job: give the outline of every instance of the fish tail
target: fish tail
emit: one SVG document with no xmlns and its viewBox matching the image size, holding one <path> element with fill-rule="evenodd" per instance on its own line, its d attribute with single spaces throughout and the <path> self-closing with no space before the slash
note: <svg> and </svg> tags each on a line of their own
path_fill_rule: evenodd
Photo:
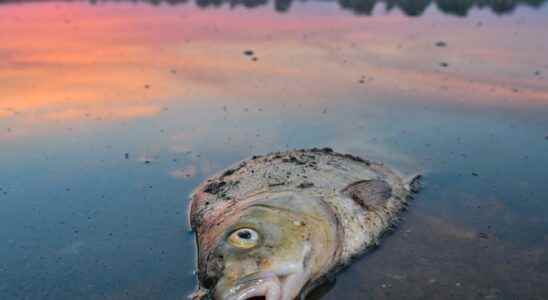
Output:
<svg viewBox="0 0 548 300">
<path fill-rule="evenodd" d="M 417 193 L 421 190 L 422 186 L 421 182 L 422 176 L 422 174 L 414 174 L 416 175 L 409 176 L 404 182 L 405 189 L 411 193 Z"/>
</svg>

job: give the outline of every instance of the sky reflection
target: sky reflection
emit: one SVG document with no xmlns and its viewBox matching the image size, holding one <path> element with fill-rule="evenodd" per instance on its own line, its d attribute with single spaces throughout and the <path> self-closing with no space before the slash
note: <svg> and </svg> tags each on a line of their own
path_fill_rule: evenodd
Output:
<svg viewBox="0 0 548 300">
<path fill-rule="evenodd" d="M 15 118 L 10 130 L 14 137 L 18 131 L 40 130 L 45 123 L 90 120 L 124 120 L 158 115 L 169 103 L 189 105 L 198 102 L 222 100 L 228 104 L 234 99 L 238 101 L 266 105 L 271 102 L 292 102 L 296 97 L 301 101 L 316 102 L 320 99 L 344 99 L 349 94 L 366 101 L 412 97 L 437 102 L 456 101 L 474 104 L 521 105 L 548 103 L 548 88 L 546 83 L 548 40 L 545 21 L 525 19 L 527 12 L 513 19 L 500 19 L 479 15 L 465 19 L 438 19 L 433 12 L 428 22 L 408 18 L 399 14 L 366 18 L 350 18 L 344 15 L 329 13 L 329 4 L 322 4 L 321 9 L 308 11 L 305 6 L 294 8 L 299 14 L 277 15 L 263 9 L 250 12 L 236 11 L 204 11 L 188 7 L 174 10 L 168 7 L 129 6 L 125 4 L 114 4 L 107 10 L 81 3 L 63 4 L 46 3 L 37 5 L 4 5 L 0 11 L 0 24 L 3 30 L 0 40 L 0 81 L 0 119 Z M 255 52 L 251 57 L 242 53 L 250 49 Z M 515 24 L 511 33 L 506 26 Z"/>
</svg>

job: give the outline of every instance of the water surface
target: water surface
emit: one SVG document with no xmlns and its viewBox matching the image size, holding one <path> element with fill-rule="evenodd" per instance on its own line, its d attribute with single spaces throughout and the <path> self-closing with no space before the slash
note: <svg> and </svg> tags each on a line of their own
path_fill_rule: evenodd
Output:
<svg viewBox="0 0 548 300">
<path fill-rule="evenodd" d="M 425 173 L 425 189 L 412 204 L 398 230 L 384 240 L 380 248 L 361 259 L 309 298 L 320 299 L 548 299 L 548 135 L 548 6 L 542 1 L 251 1 L 198 1 L 0 1 L 0 196 L 0 299 L 183 299 L 194 289 L 194 244 L 186 225 L 187 194 L 203 179 L 239 159 L 284 149 L 324 146 L 378 160 L 408 174 Z"/>
</svg>

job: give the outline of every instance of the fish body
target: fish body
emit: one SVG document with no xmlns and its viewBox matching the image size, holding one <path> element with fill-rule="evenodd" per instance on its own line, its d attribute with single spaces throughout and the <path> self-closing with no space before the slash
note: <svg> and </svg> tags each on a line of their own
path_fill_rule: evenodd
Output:
<svg viewBox="0 0 548 300">
<path fill-rule="evenodd" d="M 418 191 L 417 177 L 408 181 L 382 164 L 369 161 L 351 155 L 338 153 L 328 148 L 320 149 L 315 148 L 274 153 L 245 160 L 207 179 L 192 193 L 189 209 L 189 222 L 196 235 L 198 289 L 191 297 L 195 299 L 235 300 L 259 299 L 274 300 L 291 300 L 304 295 L 325 278 L 350 262 L 351 258 L 363 253 L 367 248 L 377 245 L 379 238 L 398 220 L 398 214 L 405 206 L 412 193 Z"/>
</svg>

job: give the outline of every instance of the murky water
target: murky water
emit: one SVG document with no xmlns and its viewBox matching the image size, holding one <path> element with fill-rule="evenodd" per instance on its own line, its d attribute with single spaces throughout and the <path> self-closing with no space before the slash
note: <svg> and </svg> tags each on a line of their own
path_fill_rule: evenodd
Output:
<svg viewBox="0 0 548 300">
<path fill-rule="evenodd" d="M 412 204 L 398 230 L 384 240 L 380 248 L 361 259 L 309 298 L 336 299 L 548 299 L 548 8 L 543 1 L 297 1 L 285 0 L 213 1 L 115 2 L 0 1 L 0 243 L 0 299 L 183 299 L 194 289 L 194 241 L 186 226 L 186 195 L 205 177 L 235 161 L 252 155 L 291 148 L 326 146 L 384 162 L 406 173 L 425 173 L 425 189 Z"/>
</svg>

